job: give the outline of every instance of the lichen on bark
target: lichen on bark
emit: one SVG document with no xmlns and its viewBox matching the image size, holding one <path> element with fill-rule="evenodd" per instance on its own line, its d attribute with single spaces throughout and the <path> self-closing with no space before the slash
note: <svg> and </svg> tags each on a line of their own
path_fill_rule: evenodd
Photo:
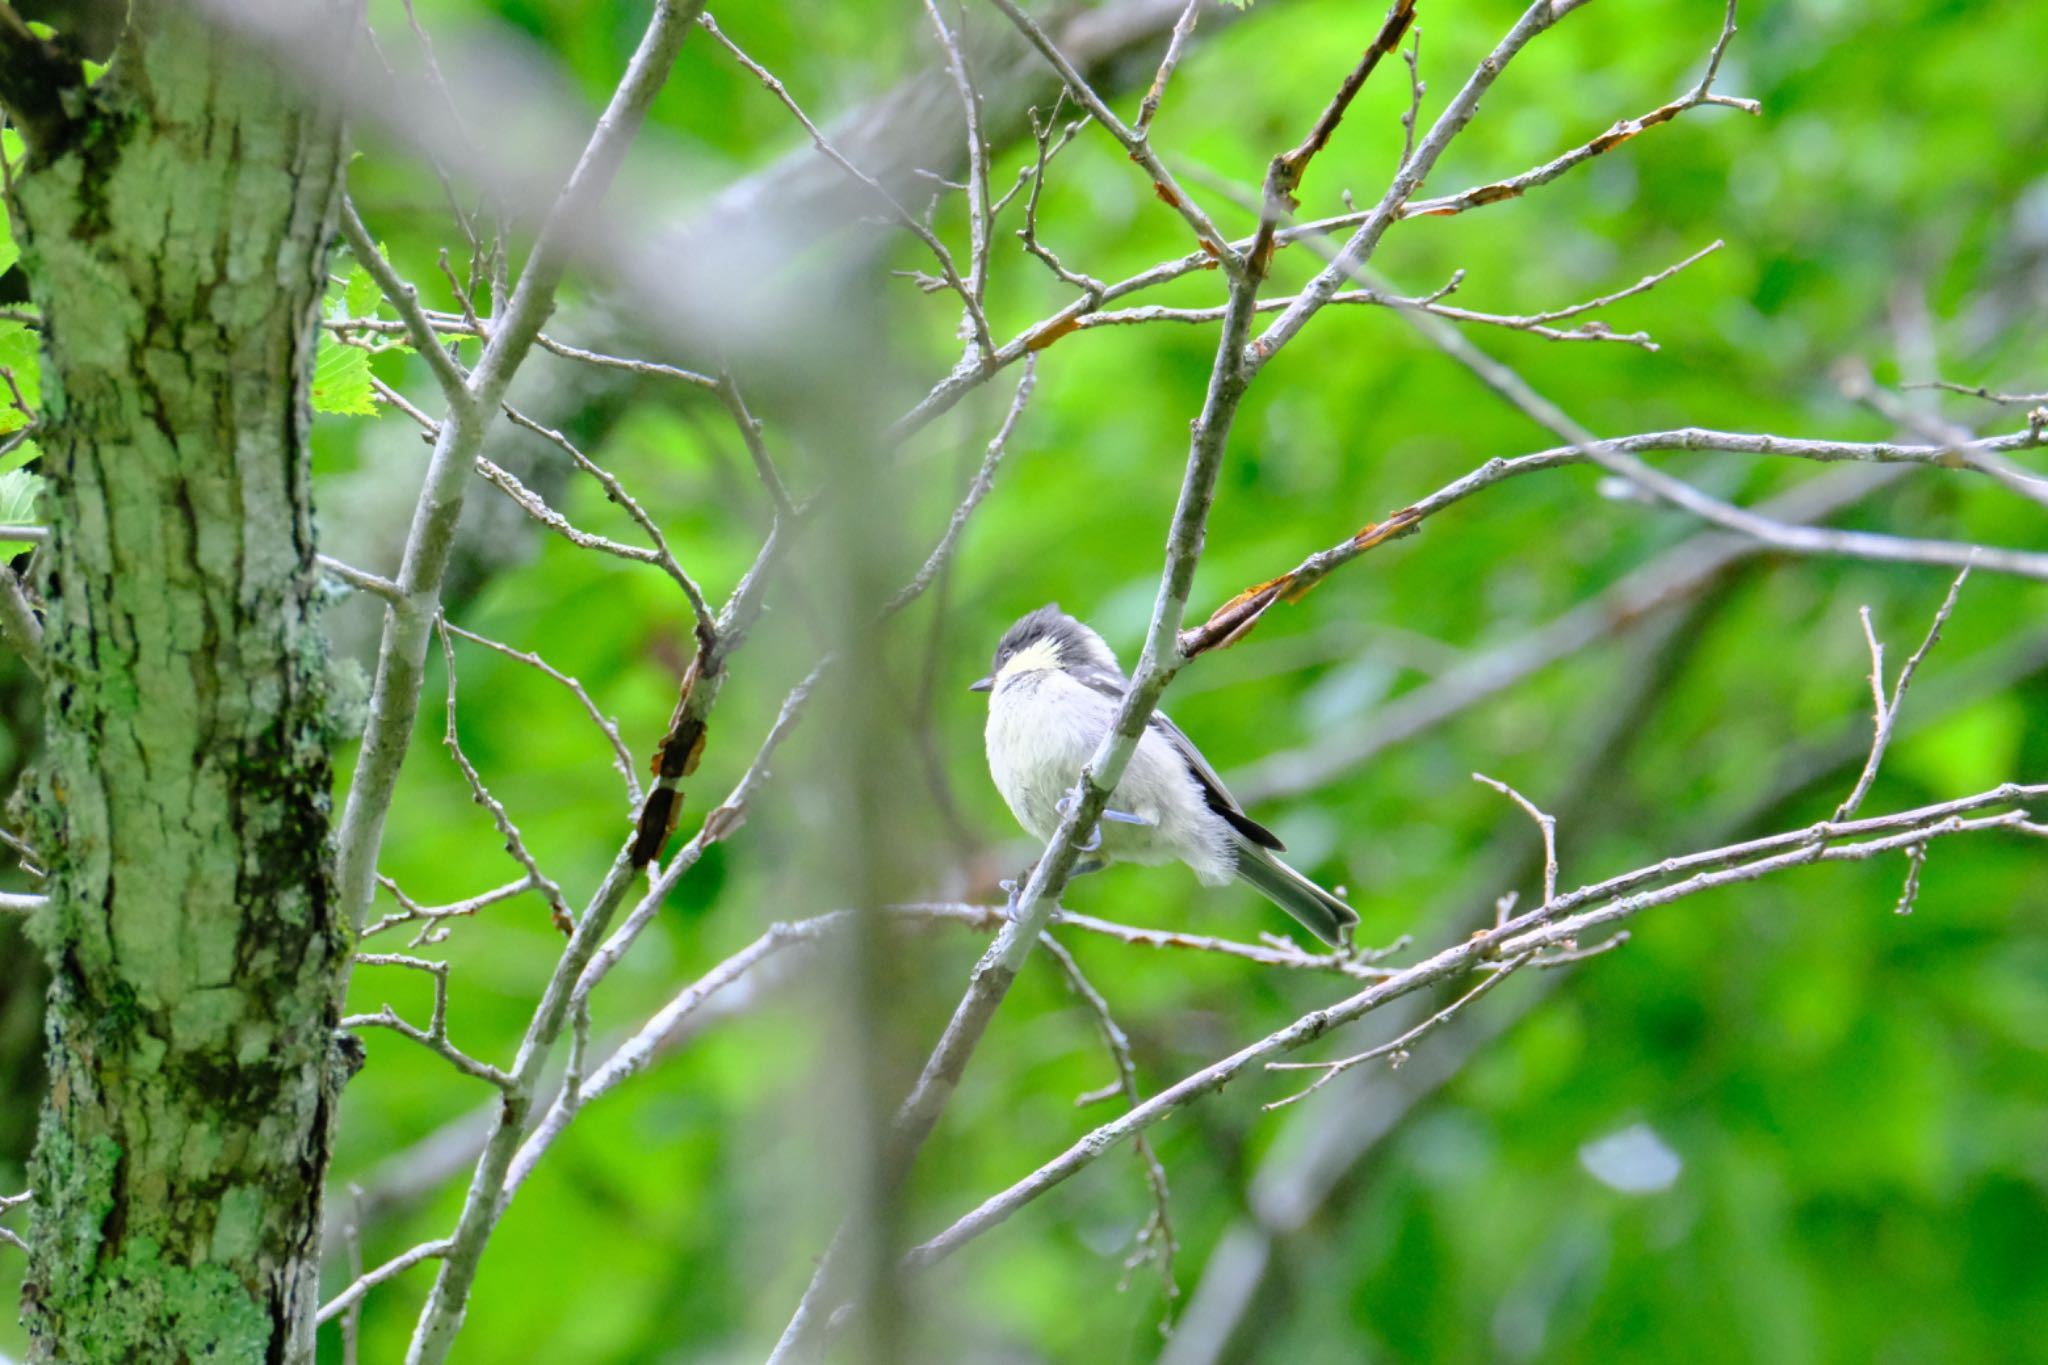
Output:
<svg viewBox="0 0 2048 1365">
<path fill-rule="evenodd" d="M 25 264 L 44 323 L 44 464 L 51 535 L 44 571 L 48 697 L 40 815 L 52 897 L 33 928 L 53 971 L 46 1026 L 51 1079 L 32 1172 L 36 1196 L 24 1312 L 38 1358 L 74 1361 L 310 1358 L 320 1200 L 340 1069 L 330 1064 L 346 933 L 335 903 L 328 836 L 330 779 L 309 480 L 306 385 L 344 161 L 340 122 L 285 65 L 210 27 L 192 5 L 136 0 L 106 77 L 75 92 L 79 114 L 35 149 L 14 190 Z M 308 0 L 325 22 L 350 22 L 347 0 Z"/>
</svg>

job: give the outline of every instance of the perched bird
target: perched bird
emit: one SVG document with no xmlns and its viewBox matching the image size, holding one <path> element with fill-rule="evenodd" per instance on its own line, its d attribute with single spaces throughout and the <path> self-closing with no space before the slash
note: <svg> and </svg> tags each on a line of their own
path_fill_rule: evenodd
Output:
<svg viewBox="0 0 2048 1365">
<path fill-rule="evenodd" d="M 990 674 L 970 687 L 990 694 L 985 746 L 994 783 L 1022 826 L 1040 841 L 1050 839 L 1066 810 L 1082 769 L 1113 722 L 1128 680 L 1103 638 L 1051 603 L 1020 618 L 1001 638 Z M 1091 871 L 1115 859 L 1150 865 L 1180 860 L 1207 886 L 1242 879 L 1331 946 L 1345 946 L 1358 917 L 1349 906 L 1275 857 L 1283 843 L 1239 808 L 1209 763 L 1171 720 L 1155 712 L 1105 810 L 1097 833 L 1100 859 L 1076 869 Z"/>
</svg>

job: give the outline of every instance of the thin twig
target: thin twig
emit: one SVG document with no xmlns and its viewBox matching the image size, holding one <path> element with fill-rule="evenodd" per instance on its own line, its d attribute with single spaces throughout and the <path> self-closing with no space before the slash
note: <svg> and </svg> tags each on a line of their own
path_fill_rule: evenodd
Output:
<svg viewBox="0 0 2048 1365">
<path fill-rule="evenodd" d="M 464 777 L 474 802 L 488 810 L 503 840 L 506 852 L 523 867 L 533 887 L 541 892 L 548 903 L 555 926 L 566 936 L 573 930 L 573 921 L 560 887 L 542 872 L 505 807 L 491 794 L 460 745 L 457 722 L 457 680 L 455 659 L 446 618 L 437 618 L 446 682 L 446 718 L 443 741 Z"/>
<path fill-rule="evenodd" d="M 1918 667 L 1935 644 L 1954 607 L 1971 570 L 1967 564 L 1954 579 L 1923 640 L 1904 665 L 1887 702 L 1883 673 L 1884 648 L 1875 633 L 1868 605 L 1858 612 L 1872 660 L 1871 682 L 1874 705 L 1874 734 L 1868 758 L 1851 792 L 1834 814 L 1837 821 L 1850 820 L 1860 807 L 1874 781 L 1895 730 L 1907 690 Z"/>
<path fill-rule="evenodd" d="M 1296 1049 L 1401 997 L 1488 963 L 1497 964 L 1487 984 L 1499 979 L 1500 967 L 1552 947 L 1577 942 L 1587 929 L 1709 890 L 1753 880 L 1814 861 L 1872 857 L 1897 840 L 1876 840 L 1854 848 L 1829 848 L 1826 843 L 1803 844 L 1790 854 L 1753 860 L 1668 887 L 1620 899 L 1583 914 L 1559 919 L 1558 908 L 1582 895 L 1576 892 L 1457 944 L 1338 1003 L 1320 1009 L 1182 1079 L 1135 1108 L 1085 1134 L 1057 1156 L 960 1217 L 950 1227 L 907 1253 L 905 1268 L 921 1268 L 946 1257 L 1132 1137 L 1198 1099 L 1225 1086 L 1255 1064 Z M 1998 828 L 2048 840 L 2048 825 L 2027 822 L 2020 811 L 1978 822 L 1961 821 L 1958 812 L 2017 801 L 2048 799 L 2048 784 L 2026 787 L 2011 784 L 1961 800 L 1885 816 L 1886 821 L 1911 827 L 1904 839 L 1941 837 Z M 1737 855 L 1727 848 L 1693 857 L 1724 861 Z M 1802 838 L 1812 831 L 1796 831 L 1780 838 Z M 1615 883 L 1651 875 L 1646 869 Z"/>
<path fill-rule="evenodd" d="M 1242 259 L 1236 250 L 1228 243 L 1197 203 L 1180 187 L 1141 134 L 1125 126 L 1040 25 L 1011 0 L 989 0 L 1044 57 L 1099 126 L 1103 127 L 1150 177 L 1158 197 L 1182 216 L 1207 252 L 1234 276 L 1242 270 Z"/>
<path fill-rule="evenodd" d="M 1913 843 L 1906 846 L 1907 869 L 1901 894 L 1894 907 L 1894 913 L 1901 916 L 1910 915 L 1914 909 L 1920 887 L 1920 880 L 1927 856 L 1928 845 L 1924 843 Z"/>
<path fill-rule="evenodd" d="M 1422 29 L 1417 25 L 1411 28 L 1410 46 L 1402 55 L 1409 72 L 1410 86 L 1410 102 L 1400 120 L 1403 131 L 1404 146 L 1398 166 L 1405 167 L 1414 155 L 1416 129 L 1422 102 L 1427 90 L 1427 84 L 1419 75 L 1419 48 Z"/>
<path fill-rule="evenodd" d="M 581 530 L 527 486 L 515 474 L 479 454 L 475 461 L 477 471 L 531 518 L 575 546 L 635 562 L 662 567 L 663 554 L 660 550 L 628 545 L 597 534 Z"/>
<path fill-rule="evenodd" d="M 1444 322 L 1415 310 L 1403 309 L 1401 314 L 1439 348 L 1469 369 L 1486 385 L 1531 419 L 1573 445 L 1585 457 L 1642 490 L 1700 518 L 1782 550 L 1811 555 L 1836 555 L 1880 561 L 1940 565 L 1958 568 L 1971 565 L 2016 576 L 2048 581 L 2048 554 L 1952 541 L 1910 538 L 1879 533 L 1788 524 L 1719 499 L 1599 439 L 1530 386 L 1517 372 L 1482 352 Z"/>
<path fill-rule="evenodd" d="M 1501 964 L 1471 989 L 1417 1025 L 1384 1044 L 1341 1059 L 1318 1062 L 1265 1062 L 1265 1070 L 1272 1071 L 1315 1070 L 1321 1072 L 1310 1085 L 1297 1093 L 1261 1106 L 1262 1111 L 1270 1112 L 1306 1099 L 1339 1075 L 1369 1061 L 1388 1056 L 1391 1066 L 1398 1067 L 1406 1059 L 1408 1051 L 1413 1044 L 1452 1018 L 1532 959 L 1534 953 L 1524 953 Z"/>
<path fill-rule="evenodd" d="M 955 507 L 944 533 L 917 573 L 890 601 L 883 611 L 884 616 L 897 613 L 923 593 L 943 567 L 950 561 L 967 522 L 976 508 L 991 490 L 996 472 L 1005 455 L 1010 438 L 1036 384 L 1036 362 L 1034 357 L 1027 359 L 1024 371 L 1003 422 L 987 446 L 985 455 L 962 501 Z"/>
<path fill-rule="evenodd" d="M 417 288 L 401 278 L 377 248 L 377 244 L 356 211 L 351 199 L 344 195 L 340 211 L 340 227 L 354 257 L 376 283 L 401 320 L 415 349 L 425 358 L 452 412 L 466 412 L 474 405 L 474 396 L 468 388 L 469 377 L 440 343 L 436 329 L 421 306 Z"/>
<path fill-rule="evenodd" d="M 472 916 L 480 910 L 515 897 L 536 887 L 532 877 L 528 875 L 473 897 L 440 906 L 425 906 L 410 898 L 389 877 L 379 874 L 377 880 L 401 906 L 400 911 L 368 924 L 358 936 L 360 942 L 402 924 L 421 922 L 424 926 L 421 933 L 409 946 L 417 947 L 424 943 L 439 941 L 447 935 L 439 922 L 454 918 Z"/>
<path fill-rule="evenodd" d="M 1556 818 L 1539 808 L 1525 796 L 1504 782 L 1475 772 L 1473 779 L 1507 796 L 1535 821 L 1540 833 L 1544 854 L 1542 905 L 1549 906 L 1555 899 L 1558 874 L 1558 861 L 1556 849 Z"/>
<path fill-rule="evenodd" d="M 1174 1258 L 1179 1247 L 1171 1216 L 1169 1183 L 1162 1163 L 1148 1140 L 1141 1135 L 1132 1144 L 1143 1169 L 1153 1208 L 1135 1235 L 1133 1251 L 1124 1264 L 1126 1284 L 1131 1271 L 1148 1260 L 1157 1266 L 1169 1310 L 1161 1324 L 1162 1334 L 1170 1330 L 1173 1303 L 1181 1294 L 1174 1273 Z M 1117 1023 L 1106 1000 L 1065 947 L 1046 934 L 1040 940 L 1074 992 L 1090 1010 L 1117 1074 L 1106 1094 L 1120 1094 L 1133 1106 L 1142 1102 L 1128 1036 Z M 1085 1103 L 1098 1096 L 1082 1096 L 1076 1104 Z"/>
<path fill-rule="evenodd" d="M 966 284 L 971 307 L 963 324 L 971 330 L 976 326 L 975 310 L 984 307 L 992 237 L 992 217 L 989 170 L 992 153 L 983 122 L 983 103 L 962 45 L 941 14 L 937 0 L 924 0 L 925 8 L 946 59 L 946 65 L 962 103 L 968 154 L 967 194 L 970 237 L 970 268 Z M 983 316 L 976 335 L 985 362 L 993 356 L 993 345 Z"/>
<path fill-rule="evenodd" d="M 793 524 L 798 513 L 764 443 L 761 424 L 751 413 L 731 371 L 723 369 L 714 383 L 714 389 L 738 429 L 758 477 L 770 495 L 777 517 L 785 524 Z"/>
<path fill-rule="evenodd" d="M 1028 176 L 1031 188 L 1026 200 L 1023 223 L 1016 234 L 1027 252 L 1041 261 L 1062 281 L 1082 291 L 1084 302 L 1091 308 L 1104 297 L 1107 286 L 1087 273 L 1072 270 L 1041 241 L 1038 226 L 1039 206 L 1049 164 L 1072 140 L 1089 119 L 1087 115 L 1066 124 L 1057 142 L 1051 137 L 1067 92 L 1063 87 L 1047 117 L 1041 122 L 1035 108 L 1028 111 L 1036 148 L 1036 162 Z"/>
<path fill-rule="evenodd" d="M 493 332 L 472 372 L 451 386 L 453 366 L 430 360 L 449 400 L 449 417 L 437 433 L 395 580 L 404 596 L 387 613 L 365 731 L 336 836 L 336 892 L 353 926 L 363 924 L 374 890 L 377 855 L 418 710 L 429 642 L 464 502 L 465 483 L 480 454 L 485 427 L 531 349 L 568 269 L 578 231 L 609 187 L 705 0 L 658 0 L 642 38 L 565 184 L 550 208 L 508 301 L 493 317 Z M 473 1267 L 445 1267 L 414 1334 L 413 1365 L 438 1365 L 454 1341 Z M 372 240 L 359 221 L 344 234 L 366 254 L 363 263 L 411 323 L 420 350 L 435 349 L 433 332 L 403 285 L 378 257 Z"/>
<path fill-rule="evenodd" d="M 445 1257 L 452 1247 L 451 1239 L 437 1239 L 416 1246 L 357 1278 L 319 1309 L 315 1322 L 323 1324 L 349 1309 L 374 1287 L 391 1279 L 422 1262 Z"/>
<path fill-rule="evenodd" d="M 676 559 L 658 526 L 615 476 L 592 460 L 561 432 L 534 421 L 507 404 L 502 409 L 513 423 L 540 436 L 567 454 L 576 465 L 600 484 L 610 501 L 621 507 L 650 539 L 656 562 L 681 589 L 692 610 L 700 643 L 707 647 L 716 637 L 715 618 L 701 590 Z"/>
<path fill-rule="evenodd" d="M 2032 407 L 2048 403 L 2048 393 L 2005 393 L 1993 391 L 1983 386 L 1965 385 L 1948 381 L 1935 380 L 1903 383 L 1900 387 L 1909 390 L 1936 389 L 1982 399 L 1999 405 Z"/>
<path fill-rule="evenodd" d="M 1449 146 L 1475 116 L 1483 95 L 1525 46 L 1577 5 L 1557 4 L 1550 0 L 1535 0 L 1466 81 L 1392 180 L 1376 206 L 1368 212 L 1333 261 L 1317 274 L 1292 304 L 1249 345 L 1247 363 L 1255 370 L 1265 364 L 1301 330 L 1326 300 L 1370 260 L 1382 237 Z M 1261 232 L 1273 241 L 1286 240 L 1262 225 Z"/>
<path fill-rule="evenodd" d="M 432 961 L 402 954 L 356 954 L 354 961 L 365 966 L 399 966 L 429 974 L 434 980 L 434 1000 L 429 1027 L 423 1030 L 403 1018 L 387 1002 L 378 1013 L 346 1016 L 338 1022 L 341 1028 L 379 1027 L 391 1029 L 433 1051 L 464 1074 L 486 1081 L 502 1090 L 510 1089 L 512 1078 L 502 1070 L 469 1056 L 450 1041 L 447 1029 L 448 962 Z"/>
<path fill-rule="evenodd" d="M 639 359 L 619 357 L 569 345 L 541 332 L 534 337 L 537 345 L 555 355 L 599 367 L 617 369 L 646 377 L 671 379 L 708 390 L 717 387 L 717 381 L 708 375 L 671 365 Z"/>
<path fill-rule="evenodd" d="M 1754 115 L 1762 112 L 1758 101 L 1713 94 L 1711 88 L 1727 46 L 1735 34 L 1735 2 L 1728 0 L 1723 27 L 1711 52 L 1705 76 L 1690 92 L 1638 118 L 1618 120 L 1608 131 L 1544 164 L 1510 178 L 1435 199 L 1411 202 L 1402 208 L 1400 217 L 1451 215 L 1521 196 L 1528 190 L 1552 182 L 1579 165 L 1630 140 L 1647 129 L 1669 121 L 1694 108 L 1706 105 L 1729 107 Z"/>
<path fill-rule="evenodd" d="M 634 762 L 620 735 L 616 722 L 602 713 L 578 679 L 554 668 L 536 653 L 523 651 L 455 625 L 444 618 L 441 625 L 447 632 L 522 663 L 542 673 L 570 691 L 611 749 L 614 763 L 627 787 L 630 801 L 636 806 L 643 797 Z"/>
<path fill-rule="evenodd" d="M 1154 77 L 1141 103 L 1139 115 L 1133 130 L 1140 139 L 1146 136 L 1162 102 L 1166 88 L 1176 70 L 1184 49 L 1197 23 L 1201 0 L 1189 0 L 1170 32 L 1168 43 Z"/>
<path fill-rule="evenodd" d="M 347 564 L 335 558 L 322 554 L 317 557 L 317 562 L 322 569 L 349 586 L 377 597 L 388 603 L 396 603 L 403 599 L 402 590 L 391 580 Z"/>
<path fill-rule="evenodd" d="M 1259 228 L 1250 254 L 1255 272 L 1265 273 L 1279 228 L 1292 217 L 1299 204 L 1296 195 L 1311 159 L 1325 148 L 1360 90 L 1387 53 L 1397 50 L 1402 37 L 1413 19 L 1415 0 L 1394 0 L 1375 37 L 1342 82 L 1301 143 L 1270 160 L 1261 195 Z"/>
<path fill-rule="evenodd" d="M 1646 332 L 1618 333 L 1596 321 L 1565 331 L 1546 324 L 1573 317 L 1646 292 L 1723 246 L 1718 240 L 1702 250 L 1623 289 L 1589 300 L 1546 312 L 1524 315 L 1493 314 L 1440 303 L 1463 279 L 1462 271 L 1444 288 L 1426 296 L 1402 297 L 1371 289 L 1341 290 L 1324 300 L 1327 306 L 1360 305 L 1419 309 L 1450 320 L 1521 331 L 1555 342 L 1622 343 L 1655 352 L 1661 348 Z M 1076 318 L 1070 331 L 1084 331 L 1102 327 L 1167 322 L 1198 324 L 1220 321 L 1224 307 L 1186 308 L 1155 305 L 1128 309 L 1092 312 Z M 1300 295 L 1260 299 L 1257 312 L 1285 312 Z M 1100 282 L 1088 282 L 1099 291 Z"/>
<path fill-rule="evenodd" d="M 753 59 L 722 30 L 710 14 L 704 12 L 695 21 L 780 102 L 805 130 L 817 150 L 870 191 L 881 203 L 897 223 L 926 246 L 935 259 L 947 285 L 961 297 L 972 330 L 973 340 L 985 367 L 992 361 L 994 347 L 980 299 L 958 272 L 952 254 L 927 225 L 908 210 L 885 186 L 854 164 L 824 134 L 798 104 L 783 82 L 765 67 Z"/>
</svg>

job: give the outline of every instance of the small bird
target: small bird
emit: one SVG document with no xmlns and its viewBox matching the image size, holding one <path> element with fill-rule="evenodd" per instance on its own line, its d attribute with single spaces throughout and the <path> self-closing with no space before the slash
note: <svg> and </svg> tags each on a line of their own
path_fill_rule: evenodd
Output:
<svg viewBox="0 0 2048 1365">
<path fill-rule="evenodd" d="M 1113 722 L 1128 681 L 1107 643 L 1092 629 L 1049 603 L 1018 620 L 1001 638 L 990 675 L 971 684 L 971 690 L 991 693 L 985 743 L 993 781 L 1022 827 L 1039 840 L 1049 840 L 1069 807 L 1082 769 Z M 1155 712 L 1105 810 L 1096 835 L 1101 858 L 1075 870 L 1092 871 L 1115 859 L 1150 865 L 1180 860 L 1207 886 L 1242 879 L 1332 947 L 1346 946 L 1358 916 L 1348 905 L 1276 858 L 1282 841 L 1244 813 L 1195 746 L 1165 714 Z"/>
</svg>

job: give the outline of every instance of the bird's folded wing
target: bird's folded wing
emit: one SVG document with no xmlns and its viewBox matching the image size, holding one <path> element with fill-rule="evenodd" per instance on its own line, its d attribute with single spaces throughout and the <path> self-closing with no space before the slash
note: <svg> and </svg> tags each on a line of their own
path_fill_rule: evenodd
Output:
<svg viewBox="0 0 2048 1365">
<path fill-rule="evenodd" d="M 1243 836 L 1257 845 L 1277 851 L 1284 851 L 1284 845 L 1272 832 L 1249 817 L 1225 788 L 1221 778 L 1192 742 L 1165 713 L 1155 710 L 1149 726 L 1166 740 L 1183 761 L 1201 789 L 1208 805 Z M 1121 673 L 1102 669 L 1070 670 L 1070 675 L 1085 686 L 1107 697 L 1120 701 L 1129 683 Z"/>
</svg>

